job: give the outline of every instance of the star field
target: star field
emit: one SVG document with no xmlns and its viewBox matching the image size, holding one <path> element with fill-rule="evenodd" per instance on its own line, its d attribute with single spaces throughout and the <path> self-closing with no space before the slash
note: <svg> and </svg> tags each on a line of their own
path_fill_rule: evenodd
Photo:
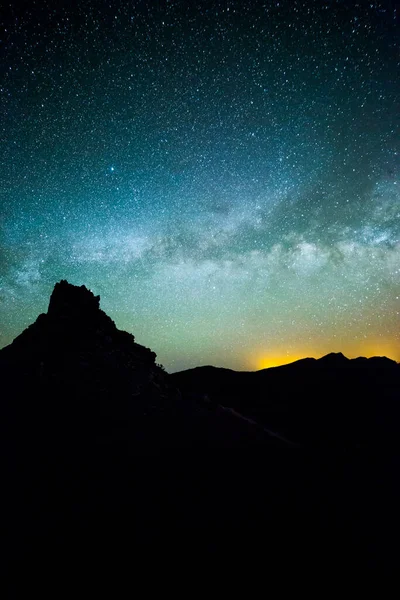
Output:
<svg viewBox="0 0 400 600">
<path fill-rule="evenodd" d="M 2 116 L 0 223 L 0 347 L 9 343 L 45 309 L 54 283 L 62 278 L 93 289 L 119 328 L 133 332 L 138 342 L 151 347 L 169 371 L 207 363 L 239 369 L 253 369 L 338 350 L 350 356 L 384 354 L 400 361 L 400 332 L 399 40 L 398 15 L 394 2 L 292 1 L 255 2 L 237 1 L 191 2 L 168 0 L 157 2 L 49 2 L 9 3 L 3 15 L 1 92 Z"/>
</svg>

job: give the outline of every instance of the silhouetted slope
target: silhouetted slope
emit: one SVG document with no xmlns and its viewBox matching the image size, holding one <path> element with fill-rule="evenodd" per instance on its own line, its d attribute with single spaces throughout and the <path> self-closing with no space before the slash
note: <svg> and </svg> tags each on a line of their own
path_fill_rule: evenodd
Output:
<svg viewBox="0 0 400 600">
<path fill-rule="evenodd" d="M 0 351 L 0 375 L 1 385 L 0 420 L 1 480 L 3 509 L 0 535 L 6 558 L 2 565 L 10 571 L 12 585 L 22 585 L 33 577 L 48 579 L 51 571 L 62 572 L 60 582 L 77 582 L 79 569 L 98 568 L 99 561 L 106 570 L 117 561 L 132 560 L 140 550 L 142 568 L 147 560 L 155 561 L 157 553 L 173 553 L 166 542 L 169 538 L 186 545 L 194 537 L 193 551 L 208 544 L 206 535 L 202 542 L 201 528 L 210 518 L 201 516 L 201 498 L 210 504 L 214 491 L 218 495 L 223 491 L 213 469 L 218 462 L 209 451 L 286 445 L 268 434 L 262 428 L 220 408 L 182 399 L 166 373 L 155 364 L 155 353 L 136 343 L 132 335 L 118 330 L 113 322 L 99 307 L 99 299 L 83 286 L 79 288 L 61 280 L 52 293 L 47 314 L 43 314 L 7 347 Z M 222 458 L 217 469 L 230 470 L 227 461 Z"/>
<path fill-rule="evenodd" d="M 267 428 L 306 446 L 352 447 L 398 443 L 400 431 L 400 366 L 395 362 L 384 357 L 348 359 L 340 353 L 332 353 L 318 360 L 310 358 L 300 360 L 287 365 L 254 372 L 238 372 L 210 367 L 203 367 L 172 374 L 170 379 L 186 397 L 202 397 L 211 403 L 236 408 L 241 414 L 251 417 Z"/>
</svg>

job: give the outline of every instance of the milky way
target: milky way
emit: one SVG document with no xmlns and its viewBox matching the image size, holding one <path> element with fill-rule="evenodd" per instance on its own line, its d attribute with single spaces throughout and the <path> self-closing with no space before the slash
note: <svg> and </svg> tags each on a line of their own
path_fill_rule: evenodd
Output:
<svg viewBox="0 0 400 600">
<path fill-rule="evenodd" d="M 297 1 L 265 2 L 170 2 L 129 2 L 29 3 L 20 11 L 11 3 L 5 11 L 1 87 L 2 113 L 0 239 L 0 346 L 6 345 L 45 309 L 54 283 L 63 278 L 101 294 L 101 306 L 121 328 L 133 332 L 138 342 L 151 347 L 168 371 L 207 363 L 249 370 L 337 350 L 350 356 L 384 354 L 400 360 L 400 299 L 399 72 L 398 17 L 394 2 Z"/>
</svg>

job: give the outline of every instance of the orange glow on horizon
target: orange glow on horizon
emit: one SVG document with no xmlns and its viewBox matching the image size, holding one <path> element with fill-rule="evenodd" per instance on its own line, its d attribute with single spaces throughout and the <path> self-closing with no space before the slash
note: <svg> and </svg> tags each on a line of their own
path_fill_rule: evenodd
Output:
<svg viewBox="0 0 400 600">
<path fill-rule="evenodd" d="M 400 349 L 397 347 L 395 348 L 392 342 L 379 340 L 380 341 L 370 341 L 361 345 L 355 345 L 345 348 L 333 348 L 329 350 L 309 351 L 294 353 L 288 353 L 266 354 L 253 358 L 252 363 L 252 368 L 258 370 L 285 365 L 304 358 L 313 357 L 317 359 L 331 352 L 342 352 L 347 358 L 352 359 L 362 356 L 368 358 L 379 356 L 385 356 L 400 363 Z"/>
<path fill-rule="evenodd" d="M 257 362 L 256 369 L 260 370 L 273 367 L 285 365 L 307 357 L 310 354 L 286 355 L 281 355 L 275 356 L 277 355 L 264 356 L 258 359 Z"/>
</svg>

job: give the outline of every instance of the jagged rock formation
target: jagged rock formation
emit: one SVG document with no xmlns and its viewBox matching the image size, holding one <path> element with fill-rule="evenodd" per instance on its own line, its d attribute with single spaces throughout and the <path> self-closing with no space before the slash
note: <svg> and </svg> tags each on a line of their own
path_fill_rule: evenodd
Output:
<svg viewBox="0 0 400 600">
<path fill-rule="evenodd" d="M 135 342 L 133 334 L 118 330 L 114 322 L 100 308 L 100 299 L 84 286 L 78 287 L 63 280 L 56 284 L 51 296 L 47 313 L 41 315 L 7 347 L 0 351 L 0 371 L 3 382 L 4 398 L 8 413 L 12 414 L 20 406 L 19 427 L 23 421 L 27 426 L 26 436 L 30 436 L 32 422 L 46 440 L 53 431 L 55 439 L 63 439 L 73 432 L 75 437 L 124 441 L 131 451 L 150 451 L 165 447 L 226 446 L 259 443 L 278 443 L 261 428 L 223 411 L 203 406 L 196 402 L 183 400 L 178 390 L 170 382 L 169 376 L 155 362 L 156 354 L 149 349 Z"/>
<path fill-rule="evenodd" d="M 44 376 L 49 368 L 61 368 L 67 363 L 74 362 L 74 366 L 79 369 L 79 373 L 70 373 L 71 376 L 81 375 L 85 370 L 85 358 L 94 364 L 95 360 L 109 361 L 110 366 L 118 364 L 122 367 L 152 366 L 155 372 L 160 370 L 155 365 L 156 353 L 134 342 L 134 336 L 126 332 L 117 329 L 114 322 L 99 307 L 100 297 L 95 295 L 84 286 L 74 286 L 63 280 L 56 284 L 51 295 L 47 314 L 40 314 L 36 321 L 17 337 L 11 345 L 1 351 L 1 358 L 10 363 L 18 363 L 21 367 L 35 371 Z"/>
</svg>

